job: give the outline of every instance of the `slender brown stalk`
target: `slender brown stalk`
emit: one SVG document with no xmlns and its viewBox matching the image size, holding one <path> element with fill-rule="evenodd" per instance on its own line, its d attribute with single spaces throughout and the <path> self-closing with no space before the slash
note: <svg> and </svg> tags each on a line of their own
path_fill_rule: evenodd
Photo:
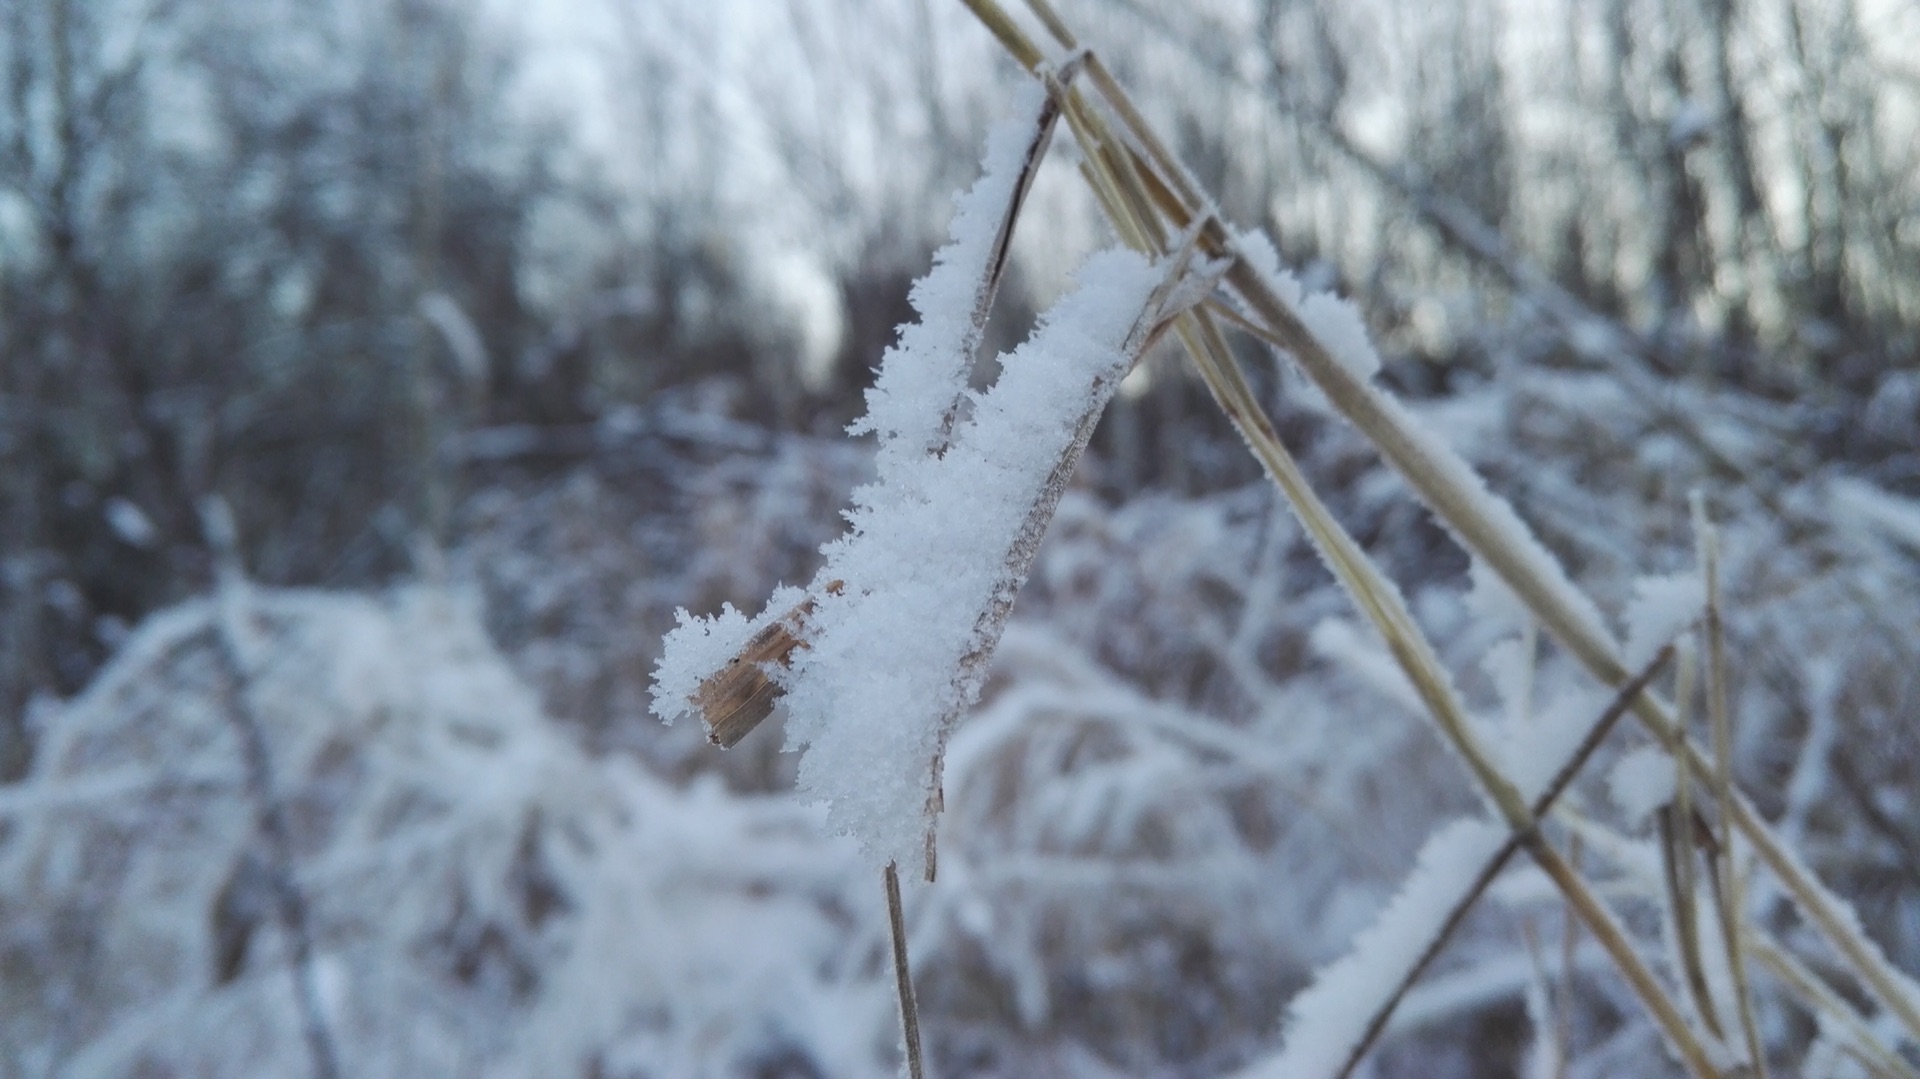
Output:
<svg viewBox="0 0 1920 1079">
<path fill-rule="evenodd" d="M 1487 862 L 1444 921 L 1442 927 L 1373 1016 L 1335 1078 L 1345 1079 L 1355 1070 L 1386 1027 L 1402 999 L 1441 951 L 1477 900 L 1523 844 L 1523 836 L 1515 832 Z M 1535 820 L 1544 819 L 1566 788 L 1630 706 L 1633 697 L 1651 683 L 1673 654 L 1672 644 L 1662 648 L 1631 684 L 1621 690 L 1591 727 L 1577 750 L 1534 802 L 1532 809 Z"/>
<path fill-rule="evenodd" d="M 1709 719 L 1715 752 L 1713 791 L 1723 808 L 1733 801 L 1731 722 L 1728 693 L 1718 565 L 1719 553 L 1718 533 L 1707 517 L 1704 496 L 1695 490 L 1690 501 L 1706 594 L 1707 682 Z M 1768 1073 L 1752 1004 L 1740 927 L 1744 912 L 1743 887 L 1732 814 L 1720 813 L 1716 887 L 1720 923 L 1745 1043 L 1758 1079 L 1766 1079 Z"/>
<path fill-rule="evenodd" d="M 1676 772 L 1673 802 L 1659 811 L 1659 830 L 1663 860 L 1663 874 L 1678 956 L 1697 1013 L 1715 1038 L 1725 1037 L 1709 988 L 1702 957 L 1697 896 L 1697 853 L 1694 828 L 1693 779 L 1684 762 L 1684 735 L 1687 725 L 1687 711 L 1692 698 L 1693 666 L 1691 649 L 1681 652 L 1675 687 L 1676 713 L 1675 737 L 1667 745 Z"/>
<path fill-rule="evenodd" d="M 909 1079 L 924 1079 L 924 1066 L 918 1012 L 911 976 L 906 929 L 897 866 L 889 861 L 883 873 L 887 901 L 892 955 Z"/>
</svg>

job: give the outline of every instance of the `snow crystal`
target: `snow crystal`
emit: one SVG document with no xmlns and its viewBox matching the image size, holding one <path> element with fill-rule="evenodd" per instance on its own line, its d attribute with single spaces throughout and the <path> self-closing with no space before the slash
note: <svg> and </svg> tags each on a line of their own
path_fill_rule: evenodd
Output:
<svg viewBox="0 0 1920 1079">
<path fill-rule="evenodd" d="M 1362 318 L 1353 304 L 1329 291 L 1307 296 L 1297 309 L 1299 317 L 1316 339 L 1328 350 L 1329 354 L 1362 382 L 1371 379 L 1380 369 L 1381 361 L 1370 340 Z"/>
<path fill-rule="evenodd" d="M 1645 666 L 1662 646 L 1675 638 L 1702 614 L 1705 604 L 1705 586 L 1699 574 L 1690 572 L 1675 575 L 1641 577 L 1635 581 L 1631 600 L 1625 613 L 1626 635 L 1624 661 L 1631 669 Z"/>
<path fill-rule="evenodd" d="M 1234 234 L 1235 244 L 1248 263 L 1262 278 L 1269 288 L 1298 318 L 1334 359 L 1361 381 L 1370 380 L 1380 369 L 1381 361 L 1371 342 L 1363 320 L 1354 305 L 1331 292 L 1309 292 L 1297 277 L 1283 268 L 1278 255 L 1267 236 L 1261 231 L 1247 231 Z"/>
<path fill-rule="evenodd" d="M 1476 555 L 1470 559 L 1469 570 L 1470 586 L 1466 601 L 1469 610 L 1478 618 L 1497 628 L 1518 629 L 1531 624 L 1532 616 L 1525 605 L 1490 566 L 1481 558 Z"/>
<path fill-rule="evenodd" d="M 1369 1022 L 1443 928 L 1446 919 L 1508 838 L 1507 829 L 1484 820 L 1461 818 L 1429 838 L 1403 888 L 1345 957 L 1321 971 L 1313 984 L 1292 1000 L 1286 1044 L 1281 1053 L 1243 1072 L 1243 1079 L 1306 1079 L 1333 1074 L 1353 1051 Z"/>
<path fill-rule="evenodd" d="M 1668 754 L 1656 746 L 1642 746 L 1623 756 L 1613 767 L 1608 776 L 1609 792 L 1613 801 L 1630 823 L 1637 826 L 1651 815 L 1653 811 L 1673 800 L 1676 792 L 1676 764 Z"/>
<path fill-rule="evenodd" d="M 837 593 L 817 595 L 806 644 L 781 677 L 788 690 L 789 739 L 808 748 L 800 768 L 800 789 L 828 805 L 833 826 L 856 836 L 875 860 L 917 864 L 924 848 L 927 808 L 936 793 L 934 765 L 949 725 L 977 696 L 985 665 L 1046 516 L 1065 478 L 1054 469 L 1075 456 L 1127 368 L 1126 342 L 1162 273 L 1131 252 L 1108 252 L 1092 257 L 1078 274 L 1079 288 L 1048 313 L 1032 340 L 1002 360 L 1002 374 L 991 390 L 972 396 L 972 414 L 955 427 L 947 453 L 883 452 L 875 482 L 855 492 L 851 533 L 827 545 L 821 579 L 845 582 Z M 919 449 L 919 442 L 896 446 L 907 426 L 879 425 L 884 449 Z M 937 413 L 944 402 L 932 396 L 917 403 L 892 398 L 889 409 L 916 403 L 922 413 Z M 888 367 L 918 362 L 911 353 L 889 354 Z"/>
<path fill-rule="evenodd" d="M 988 137 L 981 178 L 959 199 L 949 227 L 951 241 L 936 254 L 932 270 L 914 285 L 909 299 L 920 320 L 904 328 L 898 343 L 884 355 L 878 377 L 866 394 L 867 414 L 848 428 L 852 434 L 875 433 L 881 435 L 883 460 L 887 454 L 917 455 L 935 447 L 952 407 L 962 399 L 982 328 L 978 321 L 991 260 L 1003 217 L 1015 194 L 1027 148 L 1046 102 L 1042 85 L 1028 81 L 1019 92 L 1013 118 L 996 126 Z"/>
</svg>

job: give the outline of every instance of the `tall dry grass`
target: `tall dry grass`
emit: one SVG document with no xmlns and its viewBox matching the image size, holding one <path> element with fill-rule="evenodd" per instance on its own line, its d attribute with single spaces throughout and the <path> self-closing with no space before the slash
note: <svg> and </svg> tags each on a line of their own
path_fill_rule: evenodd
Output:
<svg viewBox="0 0 1920 1079">
<path fill-rule="evenodd" d="M 1096 52 L 1084 46 L 1045 0 L 1028 0 L 1025 22 L 993 0 L 964 0 L 1012 57 L 1046 87 L 1051 101 L 1029 159 L 1044 151 L 1056 117 L 1074 140 L 1081 175 L 1122 241 L 1183 275 L 1171 291 L 1204 299 L 1143 312 L 1155 337 L 1170 333 L 1282 495 L 1359 615 L 1374 631 L 1487 811 L 1509 835 L 1456 895 L 1421 898 L 1447 904 L 1447 913 L 1389 976 L 1348 1003 L 1369 1010 L 1363 1033 L 1347 1047 L 1336 1074 L 1353 1073 L 1386 1025 L 1396 1005 L 1513 854 L 1525 854 L 1631 991 L 1674 1059 L 1696 1078 L 1769 1074 L 1770 1051 L 1756 1018 L 1759 970 L 1767 973 L 1765 993 L 1810 1015 L 1836 1051 L 1873 1075 L 1914 1075 L 1899 1044 L 1920 1044 L 1920 992 L 1865 933 L 1850 906 L 1822 883 L 1731 776 L 1734 731 L 1727 686 L 1739 674 L 1725 644 L 1718 533 L 1697 493 L 1691 515 L 1704 603 L 1642 662 L 1635 662 L 1590 600 L 1506 501 L 1490 491 L 1471 466 L 1371 377 L 1369 346 L 1328 336 L 1327 322 L 1308 319 L 1250 239 L 1230 228 Z M 1248 335 L 1280 352 L 1399 475 L 1465 550 L 1523 606 L 1527 616 L 1613 700 L 1557 748 L 1540 748 L 1526 761 L 1492 743 L 1388 573 L 1353 537 L 1282 440 L 1228 335 Z M 1630 926 L 1608 898 L 1601 873 L 1621 866 L 1574 853 L 1581 842 L 1601 853 L 1622 846 L 1620 832 L 1560 797 L 1623 716 L 1633 716 L 1670 764 L 1672 787 L 1657 809 L 1662 929 L 1651 935 Z M 1819 971 L 1796 955 L 1748 899 L 1758 888 L 1779 896 L 1831 951 Z M 897 881 L 887 870 L 908 1058 L 916 1079 L 923 1068 Z M 723 722 L 745 706 L 756 723 L 777 693 L 757 677 L 749 688 L 710 683 Z M 986 318 L 1025 187 L 1023 182 L 1006 208 L 997 257 L 982 278 L 976 324 Z M 788 621 L 788 649 L 803 642 L 805 626 Z M 784 654 L 748 657 L 754 672 Z M 1034 507 L 1042 528 L 1054 510 L 1051 503 Z M 735 724 L 723 732 L 729 744 L 743 733 Z"/>
</svg>

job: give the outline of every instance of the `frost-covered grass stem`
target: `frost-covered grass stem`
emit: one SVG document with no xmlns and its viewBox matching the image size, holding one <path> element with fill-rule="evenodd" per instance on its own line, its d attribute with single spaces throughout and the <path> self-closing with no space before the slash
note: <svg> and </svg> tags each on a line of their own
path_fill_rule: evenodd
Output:
<svg viewBox="0 0 1920 1079">
<path fill-rule="evenodd" d="M 1242 374 L 1213 318 L 1204 309 L 1181 313 L 1176 328 L 1213 396 L 1297 511 L 1326 562 L 1376 629 L 1439 725 L 1445 742 L 1459 753 L 1480 788 L 1610 955 L 1692 1072 L 1703 1077 L 1715 1074 L 1708 1053 L 1684 1020 L 1681 1012 L 1637 953 L 1625 931 L 1590 886 L 1537 832 L 1537 821 L 1519 788 L 1502 772 L 1473 729 L 1445 671 L 1396 590 L 1334 518 L 1283 445 Z M 1133 147 L 1112 135 L 1104 117 L 1075 94 L 1063 109 L 1076 136 L 1093 141 L 1086 149 L 1087 172 L 1097 195 L 1126 240 L 1150 252 L 1161 252 L 1167 232 L 1154 211 L 1167 202 L 1164 183 L 1159 199 L 1147 192 Z M 1217 233 L 1223 244 L 1232 242 L 1211 212 L 1195 210 L 1171 224 L 1198 237 Z M 1294 326 L 1300 338 L 1314 340 L 1289 307 L 1268 291 L 1275 308 Z M 1069 49 L 1077 47 L 1042 2 L 1033 5 Z M 1228 249 L 1229 279 L 1249 261 Z M 1102 70 L 1096 59 L 1089 62 L 1090 71 Z"/>
<path fill-rule="evenodd" d="M 1920 1073 L 1882 1039 L 1865 1017 L 1802 961 L 1761 933 L 1750 930 L 1743 933 L 1743 951 L 1751 956 L 1774 977 L 1790 988 L 1808 1007 L 1819 1023 L 1845 1033 L 1847 1049 L 1873 1076 L 1894 1079 L 1920 1079 Z"/>
<path fill-rule="evenodd" d="M 1346 419 L 1361 431 L 1467 550 L 1494 572 L 1543 629 L 1599 681 L 1616 688 L 1633 683 L 1620 646 L 1597 609 L 1502 499 L 1492 494 L 1456 453 L 1425 430 L 1391 395 L 1372 383 L 1368 358 L 1282 296 L 1269 272 L 1214 214 L 1210 203 L 1133 105 L 1097 55 L 1084 50 L 1046 0 L 1028 0 L 1028 6 L 1058 47 L 1085 64 L 1091 86 L 1052 86 L 1069 126 L 1083 147 L 1083 173 L 1121 236 L 1140 250 L 1163 252 L 1171 235 L 1191 235 L 1205 256 L 1226 261 L 1225 282 L 1238 304 L 1225 310 L 1216 301 L 1182 316 L 1176 328 L 1205 383 L 1299 514 L 1328 564 L 1381 636 L 1476 782 L 1517 833 L 1533 834 L 1528 805 L 1477 741 L 1445 673 L 1391 585 L 1329 515 L 1273 432 L 1219 332 L 1220 316 L 1283 350 Z M 1740 1025 L 1756 1068 L 1764 1067 L 1740 953 L 1741 906 L 1735 843 L 1751 843 L 1755 854 L 1880 1003 L 1920 1039 L 1920 993 L 1865 936 L 1850 909 L 1814 878 L 1732 784 L 1725 712 L 1726 677 L 1716 598 L 1706 637 L 1712 754 L 1690 741 L 1670 706 L 1649 688 L 1632 693 L 1632 711 L 1720 807 L 1711 881 L 1735 979 Z M 1536 837 L 1543 866 L 1605 944 L 1692 1070 L 1710 1068 L 1689 1027 L 1581 877 Z M 964 0 L 1022 65 L 1045 77 L 1047 54 L 994 0 Z M 1701 1017 L 1711 1020 L 1714 1005 L 1704 992 L 1691 886 L 1676 879 L 1675 910 L 1693 932 L 1682 931 Z M 1694 815 L 1689 808 L 1676 823 L 1673 855 L 1692 877 Z"/>
</svg>

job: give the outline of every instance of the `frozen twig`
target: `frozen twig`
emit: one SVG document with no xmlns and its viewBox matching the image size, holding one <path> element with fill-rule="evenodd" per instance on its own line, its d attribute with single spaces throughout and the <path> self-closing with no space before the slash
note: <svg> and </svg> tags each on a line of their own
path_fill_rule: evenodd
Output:
<svg viewBox="0 0 1920 1079">
<path fill-rule="evenodd" d="M 669 639 L 655 681 L 655 710 L 668 717 L 687 710 L 702 715 L 715 742 L 731 745 L 763 718 L 778 695 L 788 702 L 790 740 L 808 748 L 800 767 L 800 788 L 829 805 L 830 818 L 883 863 L 918 861 L 929 880 L 934 871 L 933 821 L 942 804 L 940 776 L 946 738 L 985 680 L 988 663 L 1047 527 L 1106 405 L 1146 347 L 1172 319 L 1204 298 L 1221 266 L 1195 257 L 1195 238 L 1157 263 L 1123 250 L 1096 254 L 1079 271 L 1079 287 L 1046 314 L 1030 340 L 1002 360 L 999 379 L 983 393 L 966 390 L 967 370 L 1002 259 L 1011 218 L 1058 104 L 1038 97 L 1029 123 L 990 139 L 985 176 L 963 200 L 951 243 L 912 296 L 921 320 L 884 359 L 864 417 L 849 430 L 877 434 L 876 481 L 856 490 L 848 534 L 825 547 L 826 563 L 812 589 L 783 591 L 751 622 L 731 610 L 712 620 L 685 619 Z M 1049 70 L 1049 86 L 1061 87 L 1061 74 Z"/>
<path fill-rule="evenodd" d="M 868 393 L 869 412 L 851 430 L 881 433 L 887 452 L 908 457 L 945 454 L 966 403 L 967 380 L 1006 267 L 1015 225 L 1059 116 L 1058 103 L 1036 87 L 1028 90 L 1016 117 L 996 127 L 988 139 L 982 176 L 956 203 L 951 242 L 936 253 L 934 269 L 916 284 L 911 300 L 923 321 L 905 328 L 900 343 L 882 362 L 880 379 Z M 810 593 L 777 617 L 760 619 L 751 637 L 693 691 L 691 703 L 705 723 L 712 744 L 731 748 L 764 721 L 786 689 L 776 673 L 787 669 L 804 636 L 804 624 L 820 599 Z M 1077 64 L 1049 76 L 1070 81 Z M 836 593 L 842 582 L 830 581 L 823 588 Z M 939 402 L 929 411 L 927 399 Z"/>
</svg>

